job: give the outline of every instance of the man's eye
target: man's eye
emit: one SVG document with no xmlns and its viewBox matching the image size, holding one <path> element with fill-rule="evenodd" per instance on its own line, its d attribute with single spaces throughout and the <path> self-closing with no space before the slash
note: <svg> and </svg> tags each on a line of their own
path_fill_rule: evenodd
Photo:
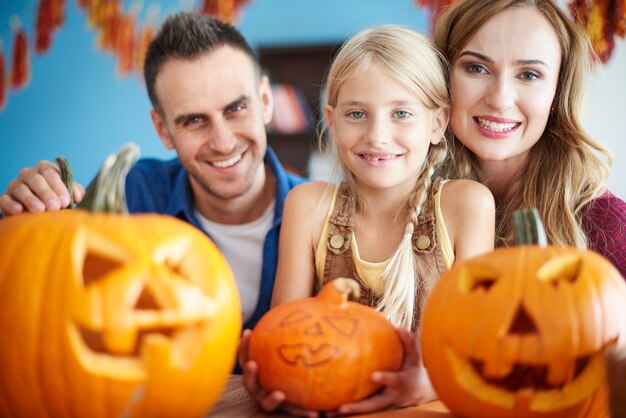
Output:
<svg viewBox="0 0 626 418">
<path fill-rule="evenodd" d="M 240 103 L 237 103 L 232 105 L 227 108 L 227 113 L 235 113 L 240 111 L 244 109 L 245 107 L 244 105 Z"/>
<path fill-rule="evenodd" d="M 184 126 L 188 126 L 198 124 L 203 122 L 204 120 L 204 118 L 200 116 L 191 116 L 185 120 L 185 122 Z"/>
<path fill-rule="evenodd" d="M 348 116 L 354 119 L 361 119 L 365 118 L 365 113 L 361 111 L 351 111 L 347 113 Z"/>
</svg>

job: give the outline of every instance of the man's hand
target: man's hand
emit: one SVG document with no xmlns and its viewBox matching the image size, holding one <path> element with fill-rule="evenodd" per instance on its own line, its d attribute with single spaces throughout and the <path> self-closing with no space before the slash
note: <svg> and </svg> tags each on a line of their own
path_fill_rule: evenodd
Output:
<svg viewBox="0 0 626 418">
<path fill-rule="evenodd" d="M 0 209 L 5 217 L 25 212 L 39 213 L 45 211 L 56 211 L 66 207 L 70 204 L 69 192 L 62 181 L 59 169 L 56 165 L 48 161 L 40 161 L 35 167 L 21 169 L 18 178 L 11 181 L 5 193 L 0 196 Z M 73 181 L 74 202 L 80 202 L 84 196 L 86 190 L 79 184 Z"/>
</svg>

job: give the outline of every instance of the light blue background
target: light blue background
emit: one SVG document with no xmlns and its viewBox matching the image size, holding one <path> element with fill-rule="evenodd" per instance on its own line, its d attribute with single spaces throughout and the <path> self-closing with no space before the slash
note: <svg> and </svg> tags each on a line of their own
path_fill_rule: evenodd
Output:
<svg viewBox="0 0 626 418">
<path fill-rule="evenodd" d="M 96 32 L 87 26 L 85 12 L 77 7 L 77 0 L 67 0 L 65 24 L 55 32 L 51 49 L 43 55 L 31 54 L 31 80 L 25 89 L 9 92 L 6 108 L 0 112 L 0 192 L 4 191 L 22 167 L 35 165 L 41 159 L 53 159 L 58 155 L 66 155 L 73 167 L 75 179 L 87 185 L 106 156 L 130 140 L 140 144 L 143 156 L 172 157 L 174 153 L 165 150 L 155 133 L 148 114 L 150 106 L 142 80 L 136 74 L 122 78 L 115 74 L 116 61 L 112 55 L 96 48 Z M 253 47 L 283 45 L 329 43 L 341 41 L 364 27 L 388 23 L 404 24 L 426 32 L 429 27 L 427 11 L 418 8 L 413 0 L 254 0 L 243 8 L 237 25 Z M 0 37 L 3 42 L 6 66 L 10 65 L 10 52 L 13 35 L 10 25 L 11 15 L 19 16 L 32 44 L 36 0 L 0 0 Z M 159 4 L 161 8 L 160 22 L 165 15 L 184 8 L 194 7 L 201 2 L 165 0 L 144 0 L 139 19 L 143 20 L 149 7 Z M 131 1 L 125 1 L 126 12 Z"/>
</svg>

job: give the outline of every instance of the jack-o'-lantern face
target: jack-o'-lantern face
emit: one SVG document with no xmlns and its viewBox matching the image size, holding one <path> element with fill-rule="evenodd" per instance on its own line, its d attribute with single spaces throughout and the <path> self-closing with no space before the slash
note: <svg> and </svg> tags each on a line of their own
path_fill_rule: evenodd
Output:
<svg viewBox="0 0 626 418">
<path fill-rule="evenodd" d="M 318 296 L 281 304 L 265 314 L 254 329 L 250 340 L 249 357 L 258 364 L 258 377 L 261 384 L 266 390 L 280 390 L 285 393 L 287 402 L 317 410 L 332 410 L 345 403 L 361 399 L 377 390 L 379 386 L 371 381 L 370 375 L 377 370 L 398 370 L 403 358 L 402 345 L 392 325 L 378 312 L 372 308 L 346 300 L 350 290 L 349 284 L 356 285 L 354 281 L 347 279 L 338 279 L 323 287 Z"/>
<path fill-rule="evenodd" d="M 195 252 L 190 239 L 174 238 L 151 245 L 125 247 L 103 236 L 86 231 L 77 236 L 74 255 L 77 261 L 78 273 L 75 277 L 76 291 L 71 299 L 74 303 L 68 329 L 74 350 L 81 362 L 91 373 L 140 381 L 147 379 L 149 373 L 144 366 L 150 363 L 150 358 L 159 355 L 169 357 L 168 364 L 172 364 L 175 358 L 191 360 L 190 352 L 202 350 L 203 339 L 216 313 L 216 304 L 201 288 L 202 279 L 192 267 L 203 255 Z M 180 367 L 189 367 L 181 363 Z"/>
<path fill-rule="evenodd" d="M 343 345 L 355 336 L 360 321 L 356 318 L 334 315 L 320 315 L 318 319 L 314 314 L 303 309 L 297 309 L 287 315 L 279 324 L 282 334 L 290 336 L 289 341 L 285 341 L 276 347 L 278 356 L 287 364 L 307 368 L 312 368 L 326 365 L 340 356 Z"/>
<path fill-rule="evenodd" d="M 211 241 L 195 227 L 168 216 L 93 214 L 80 210 L 12 217 L 0 223 L 0 234 L 12 240 L 0 240 L 0 323 L 7 324 L 0 340 L 0 393 L 5 395 L 0 405 L 0 416 L 82 416 L 86 410 L 91 417 L 200 416 L 217 400 L 233 368 L 241 329 L 241 309 L 235 282 L 226 260 Z M 41 388 L 41 395 L 26 388 Z"/>
<path fill-rule="evenodd" d="M 467 411 L 479 404 L 499 411 L 493 415 L 506 417 L 506 411 L 543 414 L 561 411 L 570 411 L 598 391 L 604 380 L 603 350 L 608 346 L 623 341 L 626 336 L 625 327 L 626 311 L 623 307 L 626 296 L 626 285 L 610 263 L 594 253 L 567 248 L 525 246 L 502 250 L 470 260 L 454 268 L 441 278 L 430 297 L 424 316 L 423 346 L 426 365 L 436 390 L 444 400 L 449 399 L 452 403 L 451 411 L 472 417 Z M 491 416 L 483 410 L 482 416 Z"/>
</svg>

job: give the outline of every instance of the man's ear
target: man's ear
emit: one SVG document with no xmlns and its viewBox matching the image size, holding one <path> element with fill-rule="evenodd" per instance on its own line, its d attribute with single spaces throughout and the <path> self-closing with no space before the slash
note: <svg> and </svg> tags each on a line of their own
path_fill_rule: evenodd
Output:
<svg viewBox="0 0 626 418">
<path fill-rule="evenodd" d="M 152 109 L 150 111 L 150 116 L 155 129 L 158 135 L 165 147 L 169 150 L 171 150 L 175 148 L 165 121 L 159 113 L 156 110 Z"/>
<path fill-rule="evenodd" d="M 269 80 L 267 76 L 263 76 L 260 78 L 259 89 L 259 94 L 262 102 L 263 108 L 263 121 L 266 126 L 271 122 L 273 114 L 273 98 L 270 84 Z"/>
<path fill-rule="evenodd" d="M 434 112 L 433 117 L 434 119 L 432 135 L 430 143 L 434 145 L 439 143 L 443 138 L 445 134 L 450 118 L 450 109 L 446 108 L 439 108 Z"/>
</svg>

